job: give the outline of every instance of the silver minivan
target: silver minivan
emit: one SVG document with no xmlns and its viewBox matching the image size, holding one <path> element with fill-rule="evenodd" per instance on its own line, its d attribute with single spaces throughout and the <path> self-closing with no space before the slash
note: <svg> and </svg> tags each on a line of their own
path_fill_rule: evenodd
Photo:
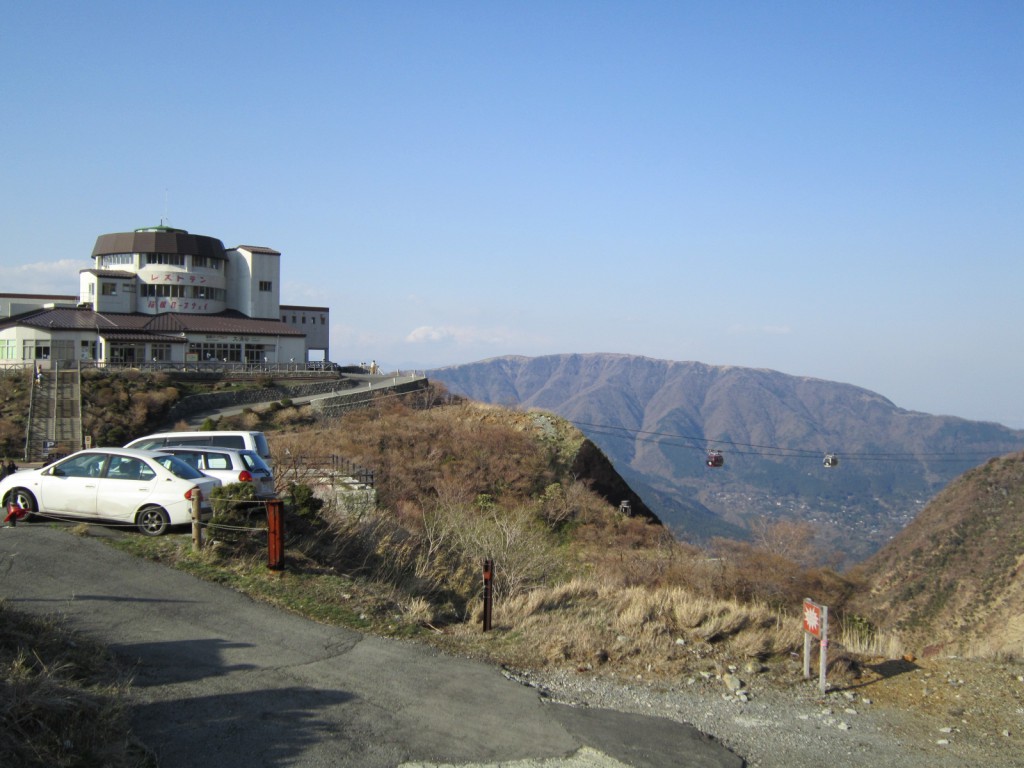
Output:
<svg viewBox="0 0 1024 768">
<path fill-rule="evenodd" d="M 263 461 L 272 466 L 270 450 L 264 433 L 259 431 L 184 431 L 157 433 L 139 438 L 128 443 L 125 447 L 159 450 L 166 446 L 196 446 L 219 447 L 250 450 L 255 452 Z"/>
</svg>

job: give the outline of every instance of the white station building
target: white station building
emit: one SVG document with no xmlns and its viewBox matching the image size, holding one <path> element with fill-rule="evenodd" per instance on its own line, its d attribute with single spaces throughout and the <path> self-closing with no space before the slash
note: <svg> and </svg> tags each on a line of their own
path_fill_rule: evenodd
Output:
<svg viewBox="0 0 1024 768">
<path fill-rule="evenodd" d="M 79 271 L 79 296 L 0 293 L 0 366 L 80 363 L 100 365 L 193 364 L 303 365 L 312 359 L 329 360 L 329 308 L 280 304 L 280 252 L 268 247 L 241 245 L 227 250 L 219 239 L 164 226 L 98 236 L 92 255 L 93 267 Z"/>
</svg>

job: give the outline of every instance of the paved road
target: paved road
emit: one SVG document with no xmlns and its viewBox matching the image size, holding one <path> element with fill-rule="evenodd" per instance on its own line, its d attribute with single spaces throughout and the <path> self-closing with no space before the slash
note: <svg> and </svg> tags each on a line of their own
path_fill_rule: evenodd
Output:
<svg viewBox="0 0 1024 768">
<path fill-rule="evenodd" d="M 690 727 L 665 719 L 566 706 L 544 701 L 535 691 L 507 679 L 494 667 L 438 654 L 418 644 L 386 640 L 311 622 L 171 569 L 126 555 L 97 540 L 38 523 L 0 529 L 0 594 L 18 609 L 68 614 L 73 625 L 111 647 L 116 654 L 136 665 L 133 725 L 137 735 L 157 753 L 162 768 L 214 765 L 220 768 L 355 766 L 487 766 L 559 768 L 597 766 L 740 768 L 742 760 Z"/>
<path fill-rule="evenodd" d="M 385 374 L 347 374 L 343 377 L 350 382 L 355 382 L 356 386 L 348 386 L 335 391 L 308 395 L 293 396 L 288 398 L 295 405 L 312 404 L 318 402 L 328 402 L 335 399 L 358 395 L 363 393 L 384 391 L 401 384 L 407 384 L 420 380 L 425 380 L 425 377 L 414 373 L 408 374 Z M 190 426 L 199 427 L 206 419 L 240 415 L 250 409 L 259 410 L 279 401 L 283 398 L 273 400 L 249 403 L 206 410 L 189 415 L 186 420 Z"/>
</svg>

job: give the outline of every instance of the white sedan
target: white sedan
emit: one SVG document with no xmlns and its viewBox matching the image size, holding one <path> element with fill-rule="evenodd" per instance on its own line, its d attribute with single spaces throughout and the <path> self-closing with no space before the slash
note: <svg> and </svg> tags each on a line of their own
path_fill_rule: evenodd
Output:
<svg viewBox="0 0 1024 768">
<path fill-rule="evenodd" d="M 221 481 L 207 476 L 173 456 L 153 451 L 119 448 L 101 448 L 80 451 L 41 469 L 18 471 L 0 481 L 0 499 L 5 509 L 12 505 L 32 513 L 123 522 L 136 526 L 142 533 L 155 536 L 163 533 L 171 526 L 191 522 L 193 495 L 198 491 L 201 495 L 201 517 L 208 517 L 212 510 L 209 499 L 214 488 L 221 485 Z"/>
</svg>

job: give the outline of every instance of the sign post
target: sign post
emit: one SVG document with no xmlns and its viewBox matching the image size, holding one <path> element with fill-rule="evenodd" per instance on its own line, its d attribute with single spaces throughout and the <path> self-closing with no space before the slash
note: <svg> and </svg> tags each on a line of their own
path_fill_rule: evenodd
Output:
<svg viewBox="0 0 1024 768">
<path fill-rule="evenodd" d="M 819 688 L 823 695 L 826 691 L 827 652 L 828 644 L 828 607 L 816 603 L 806 597 L 803 606 L 804 654 L 804 679 L 810 679 L 810 661 L 812 641 L 812 636 L 820 641 L 819 666 Z"/>
</svg>

